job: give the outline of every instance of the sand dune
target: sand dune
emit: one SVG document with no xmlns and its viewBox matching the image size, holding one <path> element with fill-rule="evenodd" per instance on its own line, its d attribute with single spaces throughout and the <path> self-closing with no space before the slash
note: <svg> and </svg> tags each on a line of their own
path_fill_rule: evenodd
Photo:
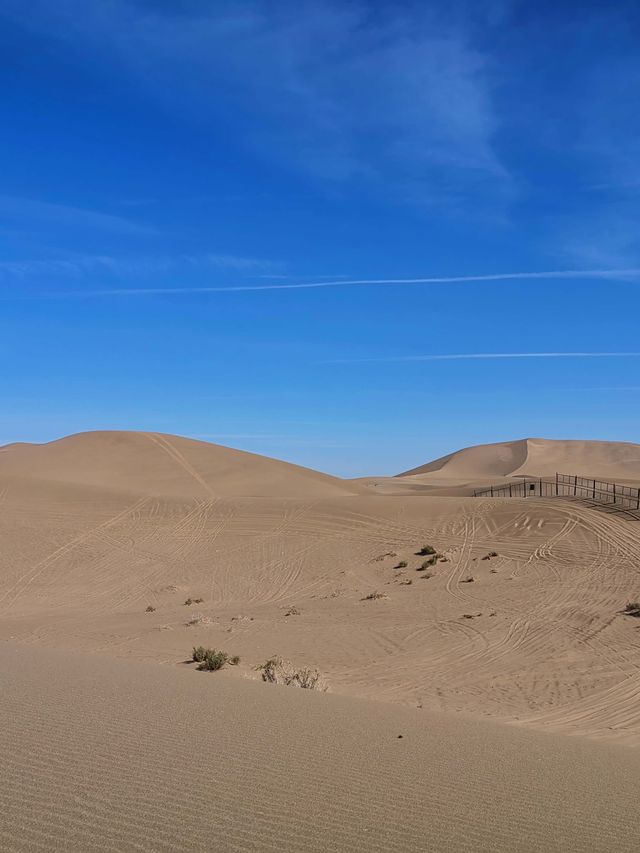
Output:
<svg viewBox="0 0 640 853">
<path fill-rule="evenodd" d="M 6 784 L 0 828 L 1 849 L 423 850 L 484 850 L 631 850 L 629 818 L 639 782 L 640 676 L 638 620 L 620 615 L 625 602 L 640 599 L 640 522 L 627 514 L 573 500 L 485 499 L 424 494 L 419 477 L 440 476 L 442 471 L 377 482 L 418 484 L 409 494 L 366 493 L 360 484 L 200 442 L 155 434 L 90 433 L 39 446 L 15 445 L 0 450 L 0 661 L 11 688 L 0 693 L 4 741 L 0 758 Z M 321 670 L 331 686 L 325 697 L 260 684 L 254 667 L 275 653 Z M 471 455 L 454 463 L 458 476 L 522 469 L 537 451 L 516 442 Z M 240 655 L 240 666 L 205 676 L 182 663 L 199 643 Z M 594 461 L 633 466 L 631 444 L 613 449 L 600 442 Z M 420 547 L 427 542 L 443 556 L 423 571 Z M 400 726 L 413 745 L 400 754 L 389 731 Z M 564 451 L 544 443 L 555 462 Z M 591 443 L 579 451 L 588 464 Z"/>
<path fill-rule="evenodd" d="M 459 480 L 476 480 L 489 477 L 497 478 L 517 475 L 542 476 L 553 475 L 557 471 L 618 480 L 640 479 L 640 445 L 623 442 L 556 440 L 529 438 L 523 440 L 475 446 L 463 449 L 398 475 L 402 477 L 425 475 L 435 475 L 439 478 L 451 478 Z"/>
<path fill-rule="evenodd" d="M 205 442 L 157 433 L 97 431 L 74 435 L 42 445 L 14 444 L 0 448 L 0 475 L 98 487 L 135 493 L 195 497 L 267 496 L 274 497 L 315 497 L 354 493 L 353 489 L 337 478 L 277 460 Z"/>
</svg>

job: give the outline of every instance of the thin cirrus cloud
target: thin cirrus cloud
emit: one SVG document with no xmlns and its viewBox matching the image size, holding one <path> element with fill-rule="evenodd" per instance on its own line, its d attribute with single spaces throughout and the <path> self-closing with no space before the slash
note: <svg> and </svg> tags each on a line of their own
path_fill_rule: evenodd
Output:
<svg viewBox="0 0 640 853">
<path fill-rule="evenodd" d="M 54 225 L 60 227 L 70 227 L 110 232 L 125 235 L 140 236 L 155 233 L 153 228 L 124 217 L 90 209 L 14 196 L 0 195 L 0 213 L 7 220 L 26 223 L 29 228 L 48 227 Z"/>
<path fill-rule="evenodd" d="M 404 4 L 376 4 L 363 0 L 342 3 L 331 0 L 270 3 L 221 0 L 214 4 L 183 4 L 178 14 L 171 4 L 136 4 L 123 0 L 69 0 L 54 7 L 45 0 L 34 0 L 27 13 L 19 0 L 8 0 L 3 13 L 78 53 L 126 73 L 133 84 L 180 113 L 218 119 L 221 109 L 228 128 L 254 140 L 259 156 L 277 160 L 288 169 L 299 169 L 320 180 L 341 183 L 354 179 L 400 190 L 403 195 L 426 197 L 429 202 L 451 195 L 484 193 L 475 186 L 488 181 L 497 196 L 511 180 L 493 142 L 499 122 L 493 104 L 493 64 L 471 36 L 472 22 L 484 16 L 482 10 L 460 16 L 437 12 L 414 0 Z M 250 134 L 236 116 L 247 115 L 249 104 L 253 115 Z"/>
<path fill-rule="evenodd" d="M 1 298 L 32 299 L 61 299 L 117 297 L 147 297 L 160 295 L 181 296 L 221 293 L 300 290 L 330 288 L 379 286 L 403 286 L 436 285 L 495 282 L 561 280 L 599 279 L 616 280 L 632 280 L 640 278 L 640 268 L 623 268 L 619 269 L 573 270 L 495 273 L 454 276 L 436 276 L 416 278 L 356 279 L 332 280 L 286 284 L 229 285 L 197 287 L 119 288 L 105 289 L 93 289 L 66 291 L 57 291 L 26 296 L 6 295 Z"/>
<path fill-rule="evenodd" d="M 640 352 L 513 352 L 511 353 L 472 353 L 438 354 L 378 357 L 350 359 L 333 359 L 320 362 L 324 364 L 393 363 L 447 361 L 487 360 L 504 359 L 546 359 L 569 358 L 577 359 L 584 358 L 631 358 L 640 357 Z"/>
<path fill-rule="evenodd" d="M 196 255 L 180 255 L 172 257 L 157 256 L 153 257 L 122 257 L 106 255 L 74 255 L 63 258 L 43 258 L 10 260 L 0 261 L 0 276 L 26 277 L 31 275 L 72 276 L 79 276 L 86 273 L 109 273 L 117 276 L 132 275 L 146 275 L 158 273 L 168 273 L 177 269 L 227 270 L 234 273 L 257 274 L 262 270 L 282 269 L 285 265 L 280 262 L 225 254 L 208 253 Z"/>
</svg>

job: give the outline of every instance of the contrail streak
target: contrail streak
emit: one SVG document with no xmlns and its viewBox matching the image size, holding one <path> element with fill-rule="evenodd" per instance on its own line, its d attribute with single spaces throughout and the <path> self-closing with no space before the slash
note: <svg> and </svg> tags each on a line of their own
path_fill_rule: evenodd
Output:
<svg viewBox="0 0 640 853">
<path fill-rule="evenodd" d="M 41 293 L 35 296 L 3 295 L 2 299 L 56 299 L 118 297 L 139 297 L 159 295 L 190 295 L 222 293 L 299 290 L 367 286 L 405 286 L 449 284 L 483 282 L 590 279 L 629 279 L 640 278 L 640 268 L 627 268 L 625 269 L 579 270 L 496 273 L 473 275 L 447 276 L 435 276 L 415 278 L 363 279 L 348 279 L 284 284 L 230 285 L 194 287 L 117 288 L 113 289 L 61 291 L 48 293 Z"/>
<path fill-rule="evenodd" d="M 343 364 L 409 362 L 445 361 L 462 360 L 515 359 L 560 358 L 604 358 L 627 357 L 640 357 L 640 352 L 523 352 L 519 353 L 473 353 L 400 356 L 379 357 L 352 359 L 333 359 L 320 362 L 324 364 Z"/>
</svg>

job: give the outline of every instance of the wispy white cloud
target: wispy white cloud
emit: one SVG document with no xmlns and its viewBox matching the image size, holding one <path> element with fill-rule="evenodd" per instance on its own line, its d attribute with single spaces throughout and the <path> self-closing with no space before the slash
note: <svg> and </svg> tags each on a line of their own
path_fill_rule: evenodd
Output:
<svg viewBox="0 0 640 853">
<path fill-rule="evenodd" d="M 61 39 L 77 53 L 90 54 L 92 62 L 114 63 L 152 96 L 204 122 L 223 116 L 231 132 L 236 132 L 262 156 L 278 159 L 283 166 L 298 168 L 324 182 L 364 181 L 427 203 L 481 195 L 486 182 L 498 196 L 511 181 L 493 142 L 499 125 L 492 101 L 493 71 L 490 58 L 472 39 L 473 22 L 482 17 L 482 9 L 463 16 L 462 9 L 436 11 L 424 3 L 377 4 L 363 0 L 315 0 L 278 2 L 220 0 L 214 4 L 138 4 L 123 0 L 61 0 L 53 6 L 45 0 L 32 0 L 28 14 L 17 0 L 7 0 L 2 11 L 52 38 Z"/>
<path fill-rule="evenodd" d="M 159 273 L 168 273 L 187 269 L 210 270 L 224 270 L 257 275 L 259 271 L 285 268 L 281 262 L 224 254 L 206 253 L 197 255 L 153 256 L 73 255 L 62 257 L 20 259 L 0 261 L 0 277 L 5 276 L 25 277 L 30 275 L 71 276 L 77 277 L 87 273 L 108 273 L 116 276 L 133 275 L 141 276 Z"/>
<path fill-rule="evenodd" d="M 53 225 L 103 231 L 137 236 L 155 233 L 151 227 L 124 217 L 90 209 L 26 198 L 4 195 L 0 195 L 0 213 L 6 219 L 19 222 L 26 222 L 31 230 L 43 225 L 48 226 Z"/>
<path fill-rule="evenodd" d="M 381 357 L 336 359 L 326 360 L 320 363 L 327 364 L 392 363 L 445 361 L 472 360 L 519 359 L 547 359 L 570 358 L 574 359 L 589 358 L 633 358 L 640 357 L 640 352 L 518 352 L 516 353 L 480 353 L 438 354 L 399 356 L 385 356 Z"/>
<path fill-rule="evenodd" d="M 159 295 L 169 295 L 182 296 L 219 293 L 303 290 L 314 289 L 352 287 L 443 285 L 453 284 L 558 280 L 579 280 L 596 279 L 630 281 L 640 279 L 640 268 L 623 268 L 619 269 L 575 270 L 493 273 L 474 275 L 450 276 L 435 276 L 416 278 L 404 278 L 331 280 L 285 284 L 218 285 L 201 287 L 171 287 L 92 289 L 42 293 L 26 298 L 59 299 L 116 297 L 147 297 Z M 9 294 L 3 298 L 12 298 Z"/>
</svg>

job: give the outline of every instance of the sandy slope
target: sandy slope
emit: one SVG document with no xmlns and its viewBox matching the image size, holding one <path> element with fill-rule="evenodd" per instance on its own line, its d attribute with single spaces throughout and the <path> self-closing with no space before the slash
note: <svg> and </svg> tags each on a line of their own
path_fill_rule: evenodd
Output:
<svg viewBox="0 0 640 853">
<path fill-rule="evenodd" d="M 605 836 L 624 827 L 626 805 L 615 816 L 616 830 L 601 817 L 602 832 L 588 823 L 589 846 L 561 846 L 586 814 L 596 815 L 595 781 L 614 759 L 603 741 L 640 746 L 640 623 L 619 613 L 626 601 L 640 598 L 640 520 L 569 500 L 480 499 L 409 494 L 355 494 L 361 487 L 278 462 L 169 436 L 95 433 L 38 447 L 19 445 L 0 451 L 0 641 L 7 641 L 9 690 L 0 691 L 5 714 L 15 696 L 32 694 L 31 706 L 8 736 L 13 773 L 28 765 L 23 788 L 6 796 L 5 832 L 17 849 L 51 849 L 57 830 L 79 850 L 104 828 L 109 804 L 120 802 L 124 815 L 111 849 L 135 849 L 129 840 L 150 832 L 147 849 L 204 849 L 215 818 L 231 849 L 306 849 L 293 830 L 295 814 L 310 810 L 302 835 L 309 849 L 320 849 L 317 832 L 327 821 L 309 792 L 300 795 L 297 811 L 274 793 L 287 766 L 294 780 L 311 765 L 325 767 L 322 784 L 332 799 L 339 829 L 333 849 L 425 849 L 417 840 L 427 827 L 452 846 L 433 849 L 608 850 Z M 335 731 L 330 714 L 354 715 L 358 760 L 342 762 L 334 784 L 322 761 L 320 740 L 305 745 L 309 760 L 259 728 L 272 753 L 259 752 L 257 781 L 246 801 L 248 746 L 230 778 L 210 756 L 239 751 L 253 716 L 225 741 L 213 722 L 202 735 L 190 716 L 192 702 L 202 711 L 205 698 L 222 718 L 246 706 L 269 724 Z M 511 724 L 485 730 L 492 755 L 519 755 L 499 773 L 514 774 L 520 761 L 543 787 L 556 792 L 578 767 L 587 792 L 566 802 L 544 847 L 533 840 L 550 808 L 517 801 L 508 828 L 489 810 L 515 788 L 493 788 L 485 751 L 469 743 L 472 786 L 460 784 L 460 765 L 445 763 L 432 732 L 444 732 L 441 712 L 450 712 L 456 739 L 471 736 L 480 717 Z M 253 668 L 274 653 L 325 672 L 332 692 L 288 718 L 288 702 L 311 702 L 284 688 L 267 700 Z M 425 741 L 399 764 L 387 751 L 389 783 L 379 781 L 377 742 L 361 735 L 401 720 Z M 199 642 L 242 656 L 240 667 L 205 677 L 181 663 Z M 546 777 L 548 732 L 563 743 L 567 734 L 587 735 L 591 746 L 566 746 L 566 768 Z M 56 720 L 41 732 L 45 758 L 25 757 L 26 744 L 44 719 Z M 447 558 L 422 573 L 416 551 L 428 542 Z M 369 806 L 376 812 L 388 803 L 368 845 L 358 847 Z M 44 799 L 17 823 L 13 817 L 25 790 Z M 51 787 L 73 765 L 79 774 L 57 801 Z M 202 804 L 212 802 L 208 779 L 225 802 L 222 812 L 202 813 Z M 334 731 L 326 755 L 347 755 L 344 741 Z M 103 756 L 105 776 L 92 777 L 95 756 Z M 362 784 L 349 775 L 351 764 L 364 772 Z M 148 795 L 136 788 L 136 773 L 150 786 Z M 140 723 L 140 715 L 152 715 L 149 733 Z M 90 761 L 81 745 L 92 746 L 101 737 Z M 31 847 L 17 845 L 21 826 Z M 186 597 L 205 599 L 200 605 L 184 606 Z M 193 789 L 184 783 L 190 765 L 194 776 Z M 125 807 L 120 790 L 138 799 Z M 624 777 L 620 802 L 626 803 L 628 777 Z M 176 846 L 176 831 L 193 845 Z M 90 805 L 82 805 L 82 791 L 89 786 Z M 386 598 L 361 600 L 376 589 Z M 81 737 L 75 747 L 68 728 Z"/>
<path fill-rule="evenodd" d="M 14 444 L 0 448 L 0 475 L 98 487 L 105 490 L 118 490 L 136 493 L 190 497 L 206 497 L 257 496 L 306 498 L 354 493 L 354 489 L 345 482 L 328 475 L 277 460 L 205 442 L 157 433 L 98 431 L 74 435 L 42 445 Z"/>
<path fill-rule="evenodd" d="M 616 480 L 640 479 L 640 444 L 616 442 L 564 440 L 551 440 L 536 438 L 529 438 L 515 441 L 469 447 L 400 474 L 400 477 L 431 474 L 437 474 L 439 478 L 453 478 L 463 480 L 475 480 L 479 478 L 514 476 L 525 474 L 532 476 L 552 475 L 556 472 L 575 473 Z"/>
<path fill-rule="evenodd" d="M 640 751 L 515 729 L 446 715 L 244 681 L 225 674 L 199 674 L 185 667 L 170 668 L 0 644 L 0 668 L 12 689 L 0 691 L 0 759 L 4 784 L 0 790 L 0 849 L 7 851 L 280 851 L 330 853 L 346 851 L 465 851 L 469 853 L 579 853 L 625 853 L 637 850 L 637 792 L 640 781 Z"/>
</svg>

